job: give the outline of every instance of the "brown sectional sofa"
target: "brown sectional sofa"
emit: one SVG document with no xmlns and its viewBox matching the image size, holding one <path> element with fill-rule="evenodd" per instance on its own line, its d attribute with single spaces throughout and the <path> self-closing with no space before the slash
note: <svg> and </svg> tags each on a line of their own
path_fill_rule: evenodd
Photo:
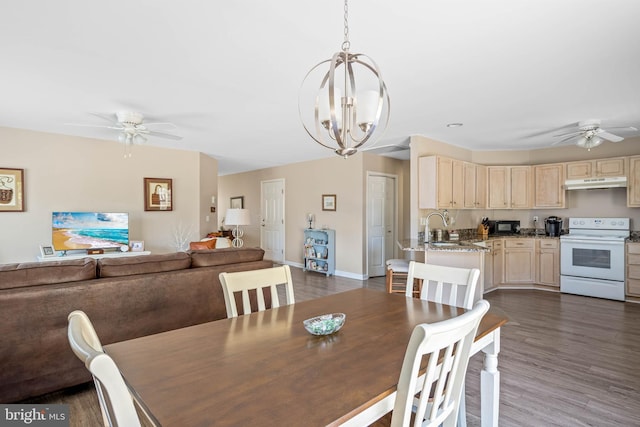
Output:
<svg viewBox="0 0 640 427">
<path fill-rule="evenodd" d="M 226 318 L 224 298 L 218 276 L 220 272 L 250 270 L 271 267 L 273 263 L 263 260 L 264 250 L 257 248 L 223 249 L 170 254 L 97 259 L 87 258 L 65 261 L 53 261 L 0 265 L 0 403 L 11 403 L 89 381 L 90 376 L 83 364 L 72 354 L 67 339 L 67 315 L 76 308 L 85 311 L 93 323 L 103 345 L 183 327 Z"/>
</svg>

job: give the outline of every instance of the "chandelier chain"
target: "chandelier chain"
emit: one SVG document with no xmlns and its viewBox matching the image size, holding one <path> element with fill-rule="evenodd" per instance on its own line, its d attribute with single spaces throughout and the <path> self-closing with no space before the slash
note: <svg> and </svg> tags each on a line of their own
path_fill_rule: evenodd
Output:
<svg viewBox="0 0 640 427">
<path fill-rule="evenodd" d="M 350 46 L 349 36 L 348 17 L 348 0 L 345 0 L 344 5 L 344 41 L 342 45 L 342 50 L 344 51 L 348 51 Z"/>
</svg>

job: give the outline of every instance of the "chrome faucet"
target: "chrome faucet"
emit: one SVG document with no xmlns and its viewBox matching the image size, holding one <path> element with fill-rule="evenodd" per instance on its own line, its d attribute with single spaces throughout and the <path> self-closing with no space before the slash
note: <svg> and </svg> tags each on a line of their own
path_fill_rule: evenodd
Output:
<svg viewBox="0 0 640 427">
<path fill-rule="evenodd" d="M 430 242 L 431 240 L 429 222 L 431 216 L 436 215 L 441 217 L 444 226 L 447 227 L 448 225 L 447 221 L 448 213 L 446 209 L 441 213 L 438 211 L 431 212 L 426 218 L 425 237 L 425 242 Z"/>
</svg>

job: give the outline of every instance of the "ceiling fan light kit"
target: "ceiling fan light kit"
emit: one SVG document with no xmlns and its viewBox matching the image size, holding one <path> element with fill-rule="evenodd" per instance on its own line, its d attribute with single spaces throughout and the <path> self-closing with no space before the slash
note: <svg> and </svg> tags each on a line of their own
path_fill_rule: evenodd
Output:
<svg viewBox="0 0 640 427">
<path fill-rule="evenodd" d="M 554 136 L 563 138 L 553 144 L 553 145 L 569 141 L 573 141 L 578 147 L 585 148 L 589 151 L 594 148 L 600 145 L 606 140 L 612 142 L 618 142 L 623 140 L 624 138 L 601 128 L 601 119 L 591 119 L 577 122 L 578 129 L 579 130 Z M 635 127 L 627 126 L 629 127 L 621 127 L 609 128 L 612 129 L 619 129 L 629 131 L 638 131 Z"/>
<path fill-rule="evenodd" d="M 362 145 L 383 133 L 389 123 L 390 101 L 386 87 L 377 64 L 365 54 L 353 54 L 349 52 L 348 3 L 344 1 L 344 38 L 341 51 L 334 54 L 331 59 L 320 62 L 309 71 L 303 80 L 298 103 L 300 117 L 305 130 L 317 143 L 332 150 L 337 154 L 345 158 L 355 154 Z M 307 83 L 312 75 L 319 71 L 319 67 L 329 65 L 329 70 L 319 77 L 320 83 L 319 89 L 309 88 Z M 312 114 L 303 115 L 303 106 L 313 105 Z M 303 101 L 304 95 L 312 93 L 308 103 Z M 384 125 L 379 128 L 380 122 Z"/>
<path fill-rule="evenodd" d="M 109 122 L 109 125 L 97 125 L 71 124 L 77 126 L 81 126 L 103 128 L 119 131 L 118 141 L 124 144 L 124 158 L 131 158 L 131 149 L 133 145 L 147 142 L 147 136 L 152 136 L 169 139 L 178 140 L 182 140 L 181 136 L 156 131 L 149 129 L 149 126 L 162 126 L 169 127 L 173 129 L 177 128 L 174 124 L 166 122 L 144 123 L 144 115 L 138 112 L 124 111 L 120 111 L 112 115 L 108 115 L 93 113 L 93 115 Z"/>
</svg>

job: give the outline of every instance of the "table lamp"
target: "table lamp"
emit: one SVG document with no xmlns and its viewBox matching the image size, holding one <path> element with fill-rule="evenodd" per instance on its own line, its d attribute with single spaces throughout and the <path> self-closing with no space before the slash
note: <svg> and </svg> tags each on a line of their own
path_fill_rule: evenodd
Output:
<svg viewBox="0 0 640 427">
<path fill-rule="evenodd" d="M 241 225 L 250 225 L 250 214 L 248 209 L 237 209 L 231 208 L 227 210 L 226 214 L 225 225 L 235 225 L 235 229 L 231 232 L 234 238 L 232 242 L 232 246 L 238 248 L 243 247 L 243 230 L 238 227 Z"/>
</svg>

